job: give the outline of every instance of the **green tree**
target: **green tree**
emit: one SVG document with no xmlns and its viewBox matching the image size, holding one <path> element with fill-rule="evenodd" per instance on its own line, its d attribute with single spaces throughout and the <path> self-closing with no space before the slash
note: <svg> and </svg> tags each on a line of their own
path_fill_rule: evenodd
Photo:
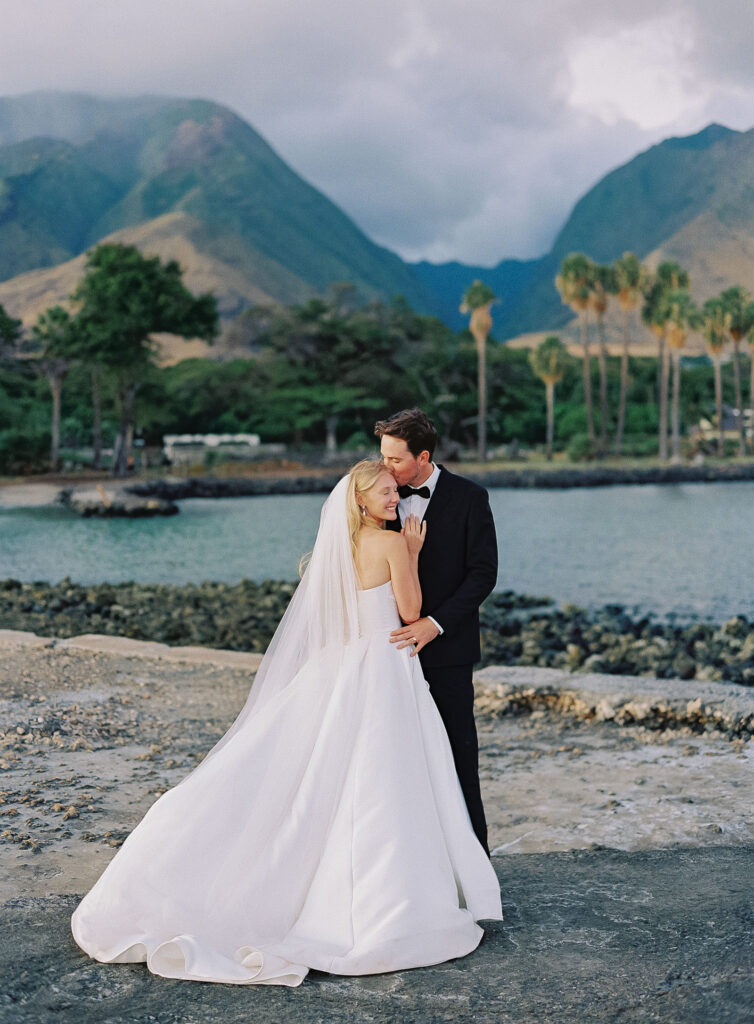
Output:
<svg viewBox="0 0 754 1024">
<path fill-rule="evenodd" d="M 343 417 L 382 407 L 385 400 L 395 389 L 395 381 L 405 375 L 404 362 L 407 342 L 401 323 L 404 313 L 399 306 L 390 307 L 375 301 L 359 307 L 351 286 L 332 286 L 327 297 L 310 299 L 305 304 L 278 308 L 260 342 L 262 366 L 278 379 L 280 387 L 295 392 L 297 404 L 301 408 L 301 389 L 313 389 L 321 400 L 305 403 L 305 411 L 297 420 L 300 431 L 303 423 L 312 424 L 317 420 L 324 425 L 326 450 L 333 452 L 337 447 L 337 431 Z M 280 425 L 286 420 L 275 411 L 274 419 Z M 282 361 L 284 367 L 277 366 L 275 361 Z"/>
<path fill-rule="evenodd" d="M 568 356 L 566 348 L 558 337 L 553 335 L 546 338 L 534 349 L 530 350 L 529 355 L 530 364 L 535 374 L 544 382 L 546 389 L 547 423 L 547 439 L 546 443 L 547 459 L 551 461 L 552 457 L 554 426 L 554 395 L 555 387 L 562 379 L 566 371 L 568 363 Z"/>
<path fill-rule="evenodd" d="M 21 337 L 22 329 L 22 324 L 21 320 L 14 318 L 9 315 L 0 303 L 0 359 L 5 359 L 14 349 Z"/>
<path fill-rule="evenodd" d="M 682 352 L 687 339 L 688 331 L 700 327 L 700 314 L 687 289 L 679 288 L 666 292 L 663 298 L 664 312 L 667 325 L 667 339 L 673 358 L 673 379 L 671 419 L 672 427 L 672 462 L 680 463 L 680 427 L 679 416 L 681 364 Z"/>
<path fill-rule="evenodd" d="M 81 354 L 79 335 L 75 319 L 61 305 L 56 305 L 43 312 L 32 329 L 32 336 L 39 346 L 38 356 L 40 368 L 48 380 L 52 397 L 52 412 L 50 462 L 50 471 L 55 472 L 59 467 L 60 419 L 63 383 L 75 359 L 79 358 Z"/>
<path fill-rule="evenodd" d="M 212 343 L 219 329 L 215 297 L 207 293 L 195 298 L 183 285 L 181 268 L 175 260 L 163 265 L 158 257 L 144 257 L 136 247 L 110 243 L 99 246 L 88 253 L 85 276 L 72 296 L 80 305 L 78 317 L 93 350 L 102 364 L 115 377 L 120 417 L 113 469 L 114 476 L 122 476 L 126 474 L 133 430 L 134 401 L 140 383 L 154 359 L 153 333 L 166 332 L 186 337 L 198 337 Z"/>
<path fill-rule="evenodd" d="M 702 328 L 708 352 L 713 362 L 714 372 L 716 413 L 718 425 L 718 432 L 717 451 L 719 456 L 724 456 L 724 435 L 723 404 L 721 361 L 731 323 L 731 316 L 724 301 L 719 296 L 706 301 L 703 307 L 703 317 Z"/>
<path fill-rule="evenodd" d="M 563 259 L 555 282 L 563 303 L 569 306 L 577 314 L 580 323 L 583 365 L 583 378 L 587 433 L 592 451 L 595 446 L 595 435 L 591 383 L 591 355 L 589 343 L 588 320 L 591 287 L 594 275 L 594 264 L 584 253 L 571 253 Z"/>
<path fill-rule="evenodd" d="M 639 302 L 646 274 L 645 269 L 635 254 L 627 252 L 614 261 L 615 279 L 618 301 L 622 314 L 622 335 L 619 406 L 615 442 L 615 453 L 621 455 L 625 424 L 628 384 L 630 333 L 631 317 Z"/>
<path fill-rule="evenodd" d="M 50 441 L 49 420 L 49 402 L 46 392 L 31 359 L 8 358 L 6 362 L 0 358 L 0 473 L 14 474 L 45 470 L 49 464 Z"/>
<path fill-rule="evenodd" d="M 328 440 L 325 447 L 327 452 L 331 454 L 335 451 L 335 436 L 331 421 L 353 411 L 365 408 L 374 409 L 377 400 L 364 394 L 363 389 L 342 387 L 319 383 L 314 379 L 302 384 L 299 379 L 286 381 L 283 377 L 276 380 L 276 386 L 267 391 L 261 411 L 263 416 L 265 430 L 274 436 L 291 437 L 298 441 L 313 427 L 325 423 L 328 429 Z"/>
<path fill-rule="evenodd" d="M 720 297 L 731 318 L 728 331 L 733 347 L 734 390 L 735 394 L 736 416 L 739 433 L 739 454 L 743 456 L 747 451 L 746 428 L 743 404 L 740 369 L 740 355 L 739 348 L 742 341 L 754 327 L 754 305 L 748 292 L 742 286 L 734 286 L 725 290 Z"/>
<path fill-rule="evenodd" d="M 458 335 L 440 321 L 430 317 L 422 317 L 417 325 L 405 324 L 406 338 L 404 348 L 406 355 L 404 381 L 410 390 L 405 405 L 421 405 L 437 424 L 444 441 L 464 442 L 468 447 L 478 446 L 478 355 L 475 342 L 464 332 Z M 498 382 L 493 379 L 491 388 L 495 413 L 499 412 L 498 400 L 501 389 L 495 386 Z M 494 357 L 501 350 L 501 346 L 492 349 L 493 365 L 489 369 L 494 379 L 495 374 Z"/>
<path fill-rule="evenodd" d="M 478 396 L 478 456 L 481 461 L 486 461 L 487 455 L 487 340 L 492 327 L 491 307 L 497 298 L 491 288 L 482 281 L 477 279 L 465 290 L 459 311 L 470 316 L 469 329 L 476 344 L 478 364 L 477 376 Z"/>
</svg>

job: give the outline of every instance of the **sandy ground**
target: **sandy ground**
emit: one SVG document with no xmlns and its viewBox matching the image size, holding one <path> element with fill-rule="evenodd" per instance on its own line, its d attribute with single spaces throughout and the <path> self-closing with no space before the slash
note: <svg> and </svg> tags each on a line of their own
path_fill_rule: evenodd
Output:
<svg viewBox="0 0 754 1024">
<path fill-rule="evenodd" d="M 0 509 L 7 508 L 40 507 L 56 504 L 62 485 L 43 482 L 27 482 L 19 484 L 0 485 Z"/>
<path fill-rule="evenodd" d="M 8 633 L 0 651 L 0 898 L 86 891 L 155 798 L 187 774 L 228 727 L 246 698 L 258 656 L 193 649 L 179 650 L 107 637 L 58 642 L 32 640 L 28 647 Z M 754 776 L 754 745 L 716 733 L 694 735 L 687 729 L 658 732 L 635 726 L 585 723 L 543 710 L 504 719 L 479 716 L 480 768 L 493 852 L 501 855 L 609 848 L 628 851 L 675 847 L 754 845 L 754 822 L 750 798 Z"/>
<path fill-rule="evenodd" d="M 485 805 L 489 813 L 494 854 L 536 853 L 605 847 L 629 851 L 685 846 L 744 845 L 754 842 L 754 817 L 746 803 L 754 781 L 754 749 L 732 744 L 721 736 L 697 738 L 668 732 L 659 734 L 640 727 L 594 726 L 584 722 L 570 724 L 556 716 L 537 711 L 527 718 L 479 724 Z"/>
<path fill-rule="evenodd" d="M 75 905 L 155 798 L 187 773 L 225 730 L 246 697 L 257 656 L 204 650 L 180 650 L 108 637 L 58 642 L 0 632 L 0 1024 L 397 1024 L 542 1024 L 749 1024 L 754 1000 L 754 911 L 752 904 L 751 746 L 716 731 L 693 736 L 687 729 L 657 733 L 640 727 L 590 723 L 544 710 L 514 717 L 479 716 L 482 778 L 506 920 L 486 923 L 484 940 L 472 956 L 419 970 L 345 979 L 312 971 L 299 989 L 257 988 L 165 981 L 137 965 L 98 965 L 73 944 L 69 921 Z M 587 676 L 568 684 L 587 686 Z"/>
</svg>

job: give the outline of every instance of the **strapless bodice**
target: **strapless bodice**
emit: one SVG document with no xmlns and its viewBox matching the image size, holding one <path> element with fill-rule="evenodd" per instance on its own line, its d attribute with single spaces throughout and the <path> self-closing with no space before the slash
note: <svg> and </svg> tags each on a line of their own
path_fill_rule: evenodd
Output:
<svg viewBox="0 0 754 1024">
<path fill-rule="evenodd" d="M 388 632 L 402 625 L 398 611 L 391 581 L 376 587 L 358 591 L 358 604 L 360 635 L 365 635 L 377 632 Z"/>
</svg>

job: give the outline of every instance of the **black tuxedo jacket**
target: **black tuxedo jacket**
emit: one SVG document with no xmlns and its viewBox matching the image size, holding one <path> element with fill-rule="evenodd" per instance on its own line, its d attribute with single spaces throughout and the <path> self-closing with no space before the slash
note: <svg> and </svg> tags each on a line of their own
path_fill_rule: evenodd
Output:
<svg viewBox="0 0 754 1024">
<path fill-rule="evenodd" d="M 422 595 L 421 616 L 432 616 L 445 631 L 428 644 L 419 655 L 422 665 L 429 668 L 472 664 L 480 659 L 479 607 L 496 585 L 498 560 L 495 529 L 487 492 L 480 486 L 441 467 L 441 471 L 424 517 L 427 524 L 426 539 L 419 556 L 418 569 Z M 387 524 L 394 529 L 400 529 L 400 521 Z"/>
</svg>

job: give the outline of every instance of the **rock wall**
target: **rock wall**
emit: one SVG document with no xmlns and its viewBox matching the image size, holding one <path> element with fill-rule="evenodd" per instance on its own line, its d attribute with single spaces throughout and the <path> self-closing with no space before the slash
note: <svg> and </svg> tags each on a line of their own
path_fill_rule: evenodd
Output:
<svg viewBox="0 0 754 1024">
<path fill-rule="evenodd" d="M 601 674 L 574 675 L 556 670 L 492 666 L 475 674 L 476 709 L 478 713 L 494 717 L 549 711 L 585 722 L 611 722 L 617 725 L 639 725 L 653 730 L 686 729 L 693 733 L 722 732 L 732 739 L 748 740 L 754 733 L 754 702 L 749 691 L 740 687 L 698 683 L 692 689 L 686 681 L 613 676 Z"/>
</svg>

